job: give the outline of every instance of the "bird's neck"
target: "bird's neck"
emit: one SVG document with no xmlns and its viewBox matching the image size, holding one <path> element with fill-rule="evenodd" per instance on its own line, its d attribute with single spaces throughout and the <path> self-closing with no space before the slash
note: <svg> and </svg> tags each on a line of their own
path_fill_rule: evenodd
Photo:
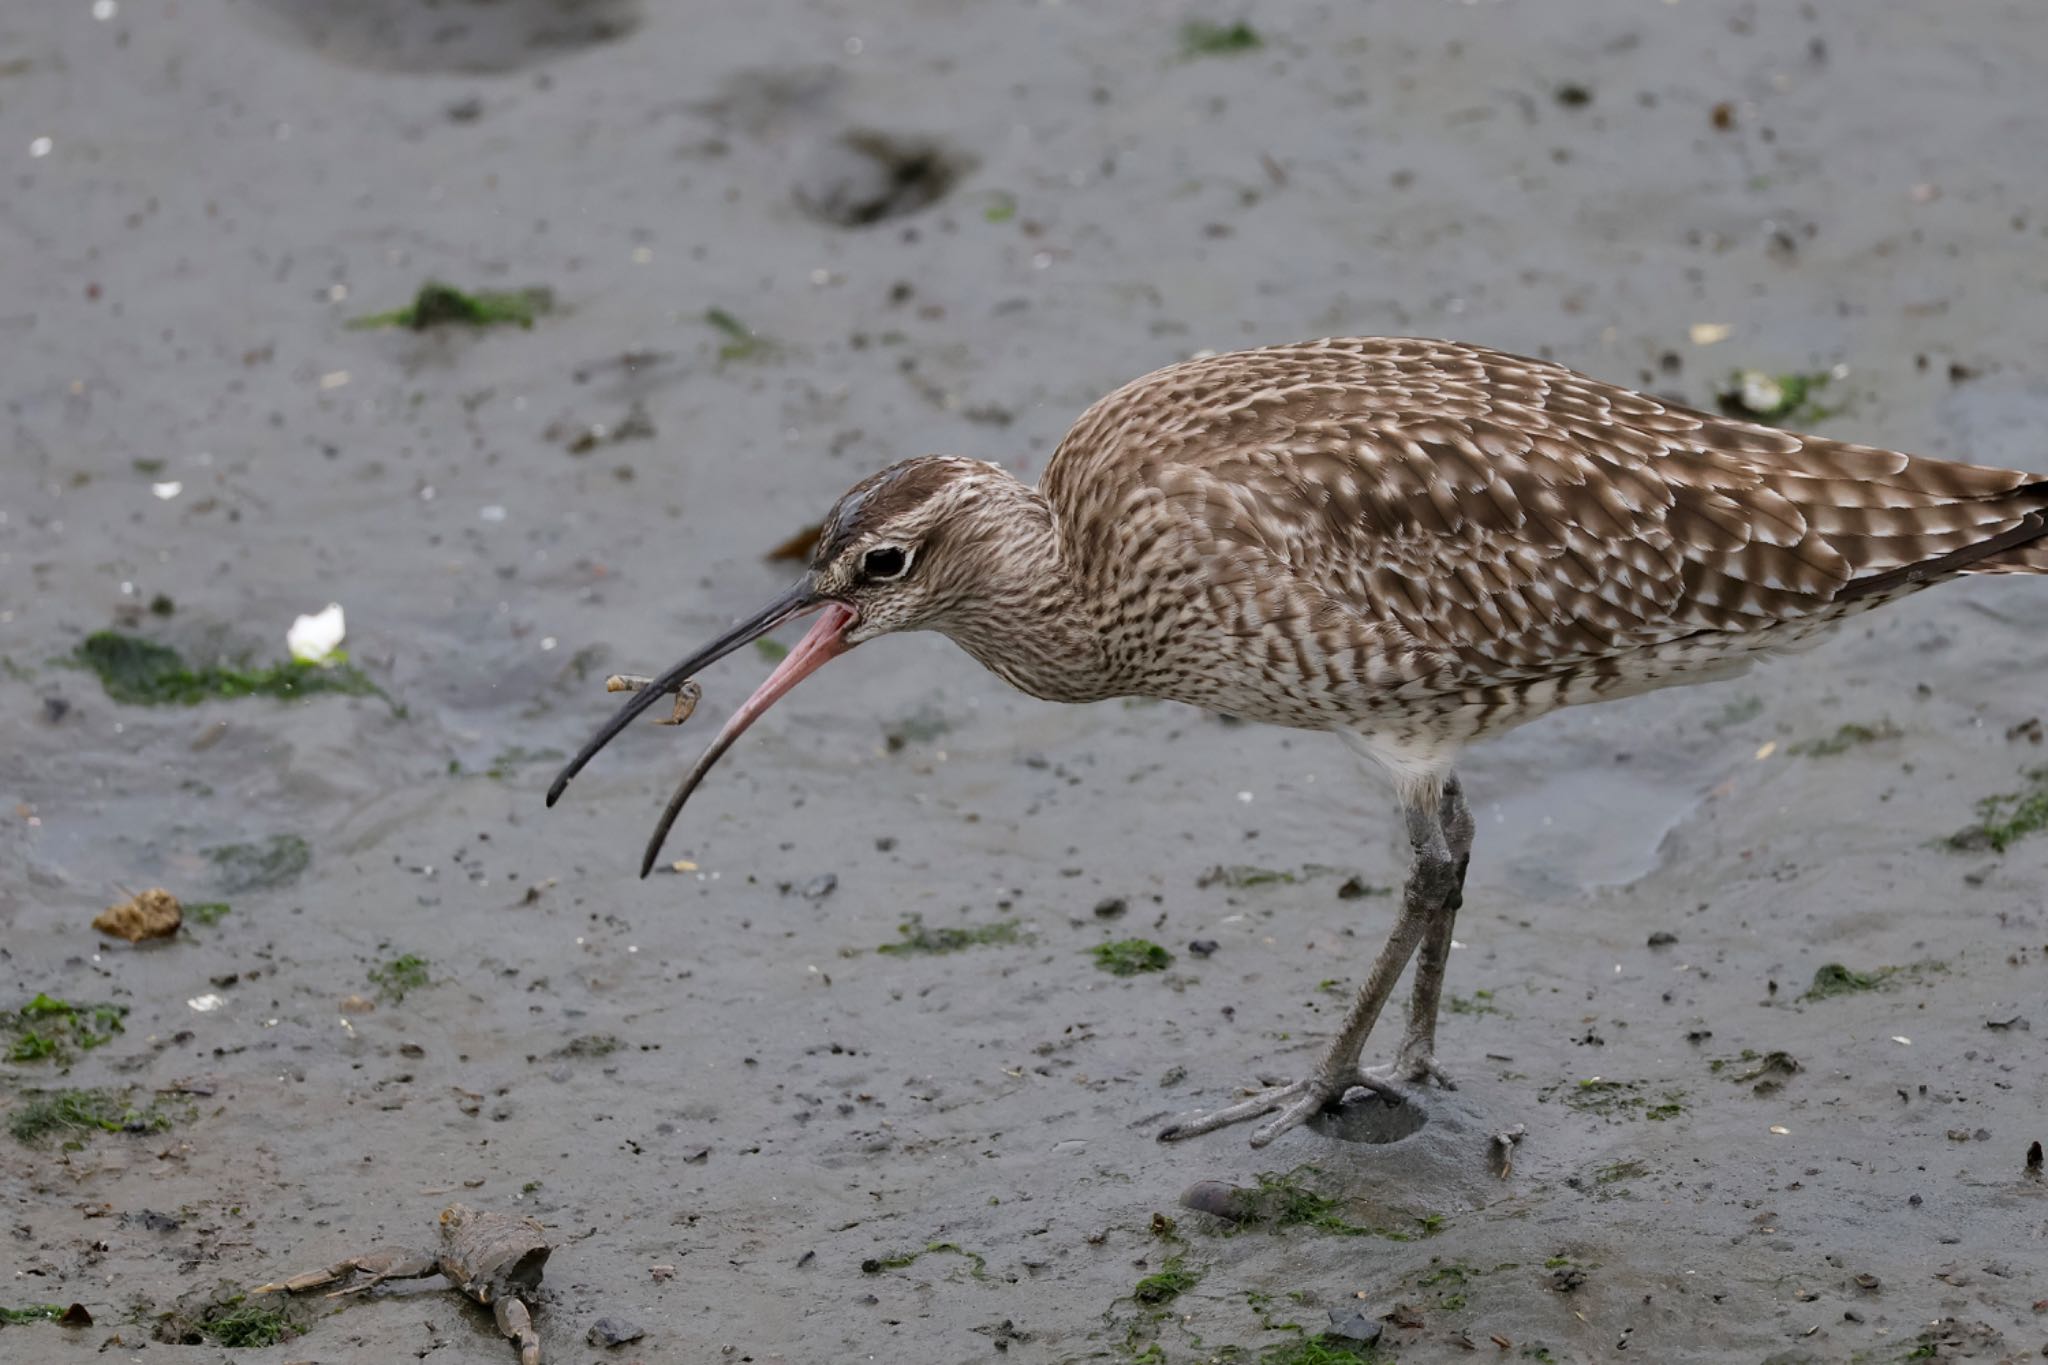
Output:
<svg viewBox="0 0 2048 1365">
<path fill-rule="evenodd" d="M 1121 694 L 1110 675 L 1102 634 L 1092 617 L 1052 506 L 1036 489 L 1015 480 L 999 500 L 1004 505 L 986 507 L 977 530 L 983 551 L 969 598 L 934 624 L 986 667 L 1025 693 L 1050 701 L 1091 701 Z"/>
</svg>

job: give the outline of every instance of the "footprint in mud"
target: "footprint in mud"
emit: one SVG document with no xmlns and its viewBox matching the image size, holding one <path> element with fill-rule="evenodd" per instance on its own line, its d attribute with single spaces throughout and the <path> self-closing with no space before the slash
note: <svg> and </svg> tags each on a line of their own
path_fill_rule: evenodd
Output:
<svg viewBox="0 0 2048 1365">
<path fill-rule="evenodd" d="M 294 37 L 326 57 L 348 64 L 393 71 L 490 73 L 516 70 L 624 37 L 640 24 L 644 0 L 257 0 L 253 12 L 260 28 Z"/>
<path fill-rule="evenodd" d="M 795 190 L 797 202 L 812 218 L 837 227 L 857 228 L 919 212 L 947 195 L 974 168 L 973 160 L 934 139 L 887 134 L 869 130 L 853 130 L 823 143 L 814 153 Z"/>
<path fill-rule="evenodd" d="M 1423 1104 L 1393 1104 L 1375 1095 L 1365 1095 L 1333 1112 L 1320 1113 L 1309 1122 L 1316 1130 L 1335 1140 L 1373 1145 L 1392 1144 L 1421 1131 L 1429 1121 L 1428 1112 Z"/>
</svg>

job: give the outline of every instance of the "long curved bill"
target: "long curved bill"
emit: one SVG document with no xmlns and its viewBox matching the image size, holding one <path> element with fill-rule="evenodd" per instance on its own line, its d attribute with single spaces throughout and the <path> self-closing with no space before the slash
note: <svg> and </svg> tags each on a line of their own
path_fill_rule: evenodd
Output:
<svg viewBox="0 0 2048 1365">
<path fill-rule="evenodd" d="M 645 849 L 640 875 L 643 879 L 650 874 L 669 831 L 695 789 L 733 743 L 778 700 L 825 663 L 855 647 L 844 640 L 844 632 L 857 618 L 852 610 L 836 602 L 827 602 L 822 613 L 801 641 L 727 721 L 683 779 L 667 805 Z"/>
<path fill-rule="evenodd" d="M 853 647 L 843 636 L 858 616 L 843 604 L 817 597 L 808 578 L 794 585 L 766 607 L 660 675 L 653 683 L 635 693 L 556 776 L 547 793 L 547 805 L 553 807 L 575 775 L 604 747 L 644 711 L 706 667 L 788 621 L 822 607 L 822 613 L 801 642 L 728 720 L 683 780 L 667 806 L 646 849 L 640 876 L 648 876 L 668 833 L 692 792 L 724 753 L 754 721 L 801 680 L 833 658 Z"/>
</svg>

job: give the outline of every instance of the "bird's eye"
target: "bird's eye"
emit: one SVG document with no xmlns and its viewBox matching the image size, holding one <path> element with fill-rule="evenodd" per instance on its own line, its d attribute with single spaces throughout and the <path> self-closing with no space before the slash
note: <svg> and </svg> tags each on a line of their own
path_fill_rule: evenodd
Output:
<svg viewBox="0 0 2048 1365">
<path fill-rule="evenodd" d="M 907 571 L 909 557 L 901 547 L 883 546 L 868 551 L 863 558 L 863 575 L 872 581 L 885 581 L 899 578 Z"/>
</svg>

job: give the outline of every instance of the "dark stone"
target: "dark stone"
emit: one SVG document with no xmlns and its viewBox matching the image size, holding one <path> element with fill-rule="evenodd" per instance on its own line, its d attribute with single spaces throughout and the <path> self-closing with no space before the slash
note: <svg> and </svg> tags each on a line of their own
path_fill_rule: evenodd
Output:
<svg viewBox="0 0 2048 1365">
<path fill-rule="evenodd" d="M 1206 958 L 1218 950 L 1219 945 L 1217 941 L 1212 939 L 1200 939 L 1189 942 L 1188 951 L 1195 956 Z"/>
<path fill-rule="evenodd" d="M 591 1345 L 607 1348 L 614 1348 L 640 1340 L 645 1337 L 645 1331 L 637 1325 L 621 1319 L 604 1317 L 597 1320 L 588 1330 L 586 1337 Z"/>
<path fill-rule="evenodd" d="M 1332 1307 L 1328 1312 L 1329 1322 L 1328 1335 L 1346 1342 L 1370 1347 L 1379 1340 L 1384 1330 L 1384 1324 L 1361 1308 L 1354 1306 Z"/>
<path fill-rule="evenodd" d="M 1099 901 L 1093 908 L 1094 915 L 1099 918 L 1110 919 L 1122 916 L 1128 910 L 1128 900 L 1122 897 L 1111 897 Z"/>
<path fill-rule="evenodd" d="M 1235 1223 L 1255 1221 L 1259 1216 L 1257 1192 L 1232 1185 L 1224 1181 L 1205 1179 L 1192 1184 L 1181 1195 L 1178 1201 L 1182 1207 L 1214 1216 Z"/>
<path fill-rule="evenodd" d="M 1650 948 L 1658 948 L 1670 946 L 1678 941 L 1678 937 L 1675 933 L 1659 930 L 1648 935 L 1647 944 Z"/>
</svg>

